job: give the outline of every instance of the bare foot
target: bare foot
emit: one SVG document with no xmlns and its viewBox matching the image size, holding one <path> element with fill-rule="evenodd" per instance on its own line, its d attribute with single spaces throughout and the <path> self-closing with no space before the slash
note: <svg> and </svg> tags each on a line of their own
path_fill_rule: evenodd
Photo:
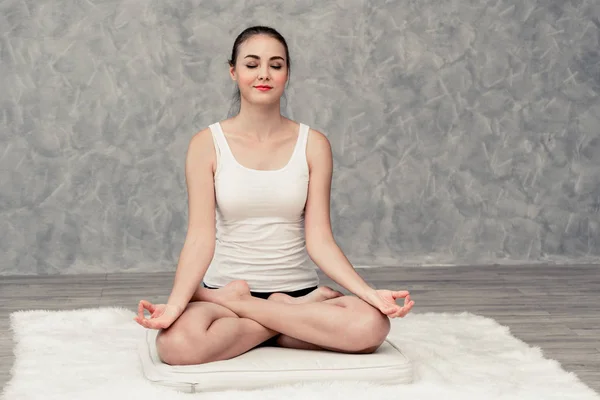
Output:
<svg viewBox="0 0 600 400">
<path fill-rule="evenodd" d="M 291 304 L 304 304 L 308 303 L 321 302 L 326 300 L 343 296 L 343 294 L 326 286 L 322 286 L 308 294 L 297 298 L 281 293 L 275 293 L 269 296 L 269 300 Z M 307 342 L 285 335 L 280 335 L 277 339 L 277 343 L 280 347 L 307 350 L 325 350 L 323 347 Z"/>
<path fill-rule="evenodd" d="M 321 286 L 307 295 L 296 298 L 282 293 L 275 293 L 269 296 L 269 300 L 271 300 L 293 304 L 304 304 L 308 303 L 321 302 L 326 300 L 343 296 L 341 292 L 334 290 L 329 287 L 325 286 Z"/>
<path fill-rule="evenodd" d="M 223 287 L 218 289 L 211 289 L 203 288 L 202 293 L 201 300 L 215 303 L 220 305 L 224 305 L 224 303 L 234 300 L 240 300 L 247 296 L 251 296 L 249 287 L 246 281 L 240 280 L 236 280 L 229 283 Z"/>
</svg>

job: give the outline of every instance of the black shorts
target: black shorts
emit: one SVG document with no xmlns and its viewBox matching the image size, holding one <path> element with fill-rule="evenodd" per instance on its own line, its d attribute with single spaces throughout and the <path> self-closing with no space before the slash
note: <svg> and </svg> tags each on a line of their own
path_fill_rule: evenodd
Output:
<svg viewBox="0 0 600 400">
<path fill-rule="evenodd" d="M 282 293 L 288 295 L 292 297 L 300 297 L 308 294 L 317 289 L 317 285 L 313 287 L 311 287 L 294 291 L 284 292 L 251 292 L 251 296 L 266 299 L 271 295 L 275 293 Z M 277 347 L 277 341 L 279 334 L 273 337 L 258 345 L 257 347 L 265 347 L 263 346 Z M 207 285 L 203 282 L 202 284 L 205 288 L 212 289 L 218 289 Z"/>
<path fill-rule="evenodd" d="M 284 292 L 250 292 L 253 297 L 256 297 L 266 299 L 271 295 L 275 293 L 282 293 L 288 295 L 292 297 L 300 297 L 308 294 L 317 289 L 317 285 L 313 287 L 311 287 L 294 291 Z M 211 289 L 217 289 L 217 288 L 206 285 L 203 281 L 202 285 L 206 288 Z"/>
</svg>

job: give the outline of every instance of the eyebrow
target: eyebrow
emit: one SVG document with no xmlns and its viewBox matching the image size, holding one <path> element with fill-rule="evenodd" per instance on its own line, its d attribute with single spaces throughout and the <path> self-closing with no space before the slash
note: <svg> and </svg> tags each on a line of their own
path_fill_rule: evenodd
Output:
<svg viewBox="0 0 600 400">
<path fill-rule="evenodd" d="M 243 58 L 252 58 L 260 60 L 260 57 L 256 55 L 250 54 Z M 280 59 L 279 60 L 285 61 L 283 57 L 279 56 L 274 56 L 269 59 L 270 60 Z"/>
</svg>

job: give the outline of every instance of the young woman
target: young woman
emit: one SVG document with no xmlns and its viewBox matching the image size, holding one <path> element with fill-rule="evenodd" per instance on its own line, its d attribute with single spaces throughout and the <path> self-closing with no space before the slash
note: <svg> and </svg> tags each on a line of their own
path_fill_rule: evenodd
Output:
<svg viewBox="0 0 600 400">
<path fill-rule="evenodd" d="M 276 30 L 261 25 L 247 29 L 236 38 L 229 63 L 231 76 L 239 88 L 240 110 L 234 117 L 211 125 L 194 136 L 190 142 L 186 159 L 186 180 L 188 189 L 189 215 L 188 231 L 176 272 L 173 289 L 166 304 L 155 305 L 141 300 L 135 321 L 147 328 L 161 330 L 157 338 L 157 349 L 162 361 L 172 365 L 197 364 L 232 358 L 258 346 L 271 345 L 301 349 L 317 349 L 351 353 L 371 353 L 385 340 L 390 328 L 389 318 L 404 317 L 414 305 L 407 291 L 374 290 L 358 275 L 334 240 L 330 224 L 330 194 L 332 171 L 332 153 L 328 139 L 322 133 L 283 117 L 280 112 L 280 100 L 290 73 L 290 58 L 286 41 Z M 346 296 L 328 287 L 319 287 L 316 271 L 310 266 L 308 256 L 329 277 L 354 295 Z M 143 316 L 146 308 L 151 314 L 150 319 Z M 404 299 L 402 307 L 395 302 L 400 298 Z"/>
</svg>

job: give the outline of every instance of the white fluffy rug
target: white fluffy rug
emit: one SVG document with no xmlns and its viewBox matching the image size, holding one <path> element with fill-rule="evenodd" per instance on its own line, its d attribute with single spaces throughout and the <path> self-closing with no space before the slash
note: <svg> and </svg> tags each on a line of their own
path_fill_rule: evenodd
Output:
<svg viewBox="0 0 600 400">
<path fill-rule="evenodd" d="M 399 399 L 422 400 L 434 399 L 537 400 L 599 400 L 600 396 L 585 385 L 573 374 L 565 372 L 556 361 L 545 359 L 539 348 L 533 348 L 512 336 L 507 328 L 499 325 L 493 320 L 468 313 L 452 314 L 442 313 L 412 314 L 403 319 L 392 320 L 393 325 L 391 335 L 405 343 L 402 350 L 412 361 L 416 369 L 416 382 L 409 385 L 379 386 L 362 383 L 332 383 L 305 384 L 251 391 L 237 391 L 197 394 L 184 394 L 150 384 L 143 377 L 135 346 L 145 330 L 132 320 L 134 312 L 123 308 L 98 308 L 67 311 L 21 311 L 11 314 L 11 327 L 14 335 L 16 360 L 12 370 L 12 376 L 3 393 L 5 400 L 53 399 L 72 400 L 131 400 L 135 399 L 152 400 L 201 398 L 206 400 L 321 399 L 333 400 L 366 399 Z"/>
</svg>

